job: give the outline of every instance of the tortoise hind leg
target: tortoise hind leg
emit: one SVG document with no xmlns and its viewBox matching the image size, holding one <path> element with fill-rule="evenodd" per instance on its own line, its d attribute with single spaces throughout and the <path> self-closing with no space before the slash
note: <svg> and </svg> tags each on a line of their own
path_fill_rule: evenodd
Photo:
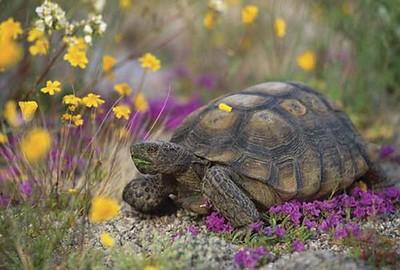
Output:
<svg viewBox="0 0 400 270">
<path fill-rule="evenodd" d="M 377 162 L 375 162 L 370 164 L 370 168 L 367 172 L 361 179 L 365 179 L 366 183 L 374 190 L 379 190 L 395 185 L 395 181 L 388 176 Z"/>
<path fill-rule="evenodd" d="M 207 170 L 204 178 L 202 190 L 206 197 L 211 200 L 213 205 L 230 223 L 236 227 L 238 227 L 249 224 L 256 221 L 261 217 L 254 203 L 250 199 L 235 183 L 233 179 L 239 177 L 233 171 L 221 166 L 213 166 Z"/>
</svg>

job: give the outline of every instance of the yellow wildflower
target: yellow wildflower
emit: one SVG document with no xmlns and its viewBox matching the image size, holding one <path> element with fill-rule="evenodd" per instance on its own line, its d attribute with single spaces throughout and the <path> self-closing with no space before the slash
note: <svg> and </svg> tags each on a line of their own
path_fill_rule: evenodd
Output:
<svg viewBox="0 0 400 270">
<path fill-rule="evenodd" d="M 104 55 L 102 59 L 103 72 L 106 73 L 110 72 L 117 62 L 115 58 L 109 55 Z"/>
<path fill-rule="evenodd" d="M 51 145 L 51 138 L 49 133 L 46 129 L 36 128 L 27 133 L 22 139 L 20 143 L 20 149 L 22 153 L 29 162 L 35 162 L 45 157 L 48 153 L 50 149 Z"/>
<path fill-rule="evenodd" d="M 21 24 L 13 19 L 14 18 L 10 18 L 0 23 L 0 35 L 1 39 L 15 39 L 20 35 L 23 33 L 21 26 Z"/>
<path fill-rule="evenodd" d="M 152 54 L 150 53 L 145 53 L 140 59 L 139 57 L 139 61 L 141 64 L 142 68 L 146 69 L 146 68 L 152 71 L 156 71 L 160 69 L 161 66 L 160 61 L 159 59 Z"/>
<path fill-rule="evenodd" d="M 100 95 L 92 94 L 94 93 L 89 93 L 87 96 L 82 98 L 82 102 L 85 106 L 90 108 L 92 107 L 96 108 L 100 105 L 104 103 L 105 101 L 101 99 Z"/>
<path fill-rule="evenodd" d="M 120 105 L 115 107 L 111 110 L 114 112 L 115 116 L 115 117 L 119 119 L 123 117 L 124 119 L 128 120 L 131 112 L 130 108 L 126 105 Z"/>
<path fill-rule="evenodd" d="M 68 61 L 73 67 L 79 67 L 82 69 L 86 68 L 87 64 L 88 64 L 88 60 L 86 55 L 86 51 L 81 50 L 76 47 L 72 47 L 68 49 L 66 54 L 64 56 L 64 60 Z"/>
<path fill-rule="evenodd" d="M 120 94 L 122 96 L 127 96 L 131 94 L 132 90 L 128 83 L 119 83 L 114 86 L 114 90 Z"/>
<path fill-rule="evenodd" d="M 133 101 L 134 105 L 137 110 L 138 111 L 143 113 L 149 110 L 149 105 L 144 95 L 140 92 L 135 96 L 135 97 Z"/>
<path fill-rule="evenodd" d="M 131 8 L 132 4 L 132 0 L 119 0 L 119 7 L 123 10 L 127 10 Z"/>
<path fill-rule="evenodd" d="M 72 115 L 68 113 L 64 113 L 61 118 L 62 118 L 63 121 L 71 121 L 72 119 Z"/>
<path fill-rule="evenodd" d="M 277 37 L 282 38 L 286 35 L 286 23 L 284 19 L 279 17 L 275 19 L 274 26 L 275 33 Z"/>
<path fill-rule="evenodd" d="M 146 265 L 143 270 L 158 270 L 157 267 L 156 267 L 153 265 Z"/>
<path fill-rule="evenodd" d="M 46 38 L 42 38 L 42 39 L 37 40 L 34 44 L 29 47 L 29 51 L 31 55 L 35 56 L 36 55 L 45 55 L 48 53 L 49 47 L 49 43 L 47 39 Z"/>
<path fill-rule="evenodd" d="M 310 71 L 314 69 L 316 65 L 316 56 L 314 52 L 310 50 L 307 50 L 301 54 L 297 57 L 297 63 L 299 67 L 306 71 Z"/>
<path fill-rule="evenodd" d="M 22 49 L 20 45 L 14 41 L 10 39 L 6 38 L 2 38 L 1 33 L 0 35 L 0 72 L 14 65 L 21 59 L 22 55 Z"/>
<path fill-rule="evenodd" d="M 248 5 L 244 7 L 243 7 L 241 11 L 241 15 L 242 21 L 244 24 L 252 24 L 257 17 L 258 15 L 259 10 L 257 6 L 255 5 Z"/>
<path fill-rule="evenodd" d="M 79 106 L 78 105 L 80 104 L 81 100 L 82 99 L 72 94 L 68 95 L 65 95 L 63 98 L 63 103 L 67 105 Z"/>
<path fill-rule="evenodd" d="M 41 91 L 43 93 L 48 93 L 49 95 L 53 95 L 57 92 L 60 92 L 61 90 L 61 83 L 59 81 L 55 80 L 56 81 L 50 81 L 50 80 L 46 82 L 46 87 L 41 88 L 40 92 Z"/>
<path fill-rule="evenodd" d="M 224 103 L 219 103 L 218 108 L 222 111 L 226 112 L 230 112 L 232 111 L 232 107 Z"/>
<path fill-rule="evenodd" d="M 115 245 L 115 241 L 109 233 L 105 232 L 103 232 L 100 237 L 100 241 L 103 246 L 107 248 L 110 248 L 114 246 Z"/>
<path fill-rule="evenodd" d="M 23 119 L 27 122 L 33 119 L 33 117 L 38 107 L 38 105 L 36 101 L 19 101 L 18 104 L 21 110 Z"/>
<path fill-rule="evenodd" d="M 15 127 L 19 125 L 20 123 L 18 118 L 17 109 L 17 105 L 15 101 L 11 100 L 10 100 L 5 103 L 4 108 L 3 114 L 5 119 L 10 126 Z"/>
<path fill-rule="evenodd" d="M 44 55 L 48 53 L 49 47 L 49 42 L 44 32 L 36 28 L 34 28 L 29 31 L 27 40 L 32 43 L 35 43 L 29 47 L 29 51 L 32 55 L 36 55 L 40 54 Z"/>
<path fill-rule="evenodd" d="M 214 13 L 216 12 L 208 11 L 204 17 L 203 19 L 203 23 L 204 27 L 208 28 L 209 29 L 213 28 L 215 26 L 217 19 L 217 15 Z"/>
<path fill-rule="evenodd" d="M 75 126 L 78 126 L 76 127 L 83 125 L 84 120 L 83 120 L 81 115 L 79 114 L 72 116 L 72 120 Z"/>
<path fill-rule="evenodd" d="M 3 134 L 5 133 L 0 132 L 0 144 L 4 144 L 8 142 L 8 138 L 7 135 Z"/>
<path fill-rule="evenodd" d="M 34 28 L 29 31 L 27 39 L 29 42 L 33 42 L 43 37 L 44 35 L 45 37 L 45 33 L 39 29 L 38 28 Z"/>
<path fill-rule="evenodd" d="M 119 214 L 120 208 L 118 202 L 114 199 L 108 197 L 102 196 L 97 196 L 92 199 L 91 207 L 89 213 L 89 220 L 93 223 L 98 223 L 110 220 L 114 218 Z"/>
</svg>

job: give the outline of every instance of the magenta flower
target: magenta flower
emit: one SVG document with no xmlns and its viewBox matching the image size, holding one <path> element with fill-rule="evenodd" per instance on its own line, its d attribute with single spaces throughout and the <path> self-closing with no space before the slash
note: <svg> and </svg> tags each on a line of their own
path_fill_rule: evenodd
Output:
<svg viewBox="0 0 400 270">
<path fill-rule="evenodd" d="M 348 231 L 342 226 L 335 228 L 334 237 L 336 239 L 340 239 L 344 238 L 348 236 Z"/>
<path fill-rule="evenodd" d="M 32 186 L 30 182 L 31 181 L 23 181 L 23 182 L 19 184 L 19 188 L 21 193 L 22 193 L 26 196 L 28 197 L 31 196 L 32 192 Z"/>
<path fill-rule="evenodd" d="M 292 244 L 292 249 L 297 252 L 300 252 L 305 251 L 305 247 L 302 241 L 298 240 L 294 240 Z"/>
<path fill-rule="evenodd" d="M 248 226 L 251 230 L 253 232 L 260 232 L 258 231 L 262 230 L 263 226 L 264 226 L 264 222 L 260 220 L 254 223 L 249 224 Z"/>
<path fill-rule="evenodd" d="M 282 227 L 281 226 L 277 226 L 275 230 L 275 234 L 279 237 L 283 237 L 286 233 L 286 230 Z"/>
<path fill-rule="evenodd" d="M 310 220 L 306 218 L 303 221 L 303 223 L 309 230 L 316 227 L 317 226 L 317 222 L 316 221 Z"/>
<path fill-rule="evenodd" d="M 358 224 L 354 223 L 349 223 L 345 224 L 346 231 L 350 234 L 356 237 L 359 237 L 361 233 L 361 230 Z"/>
<path fill-rule="evenodd" d="M 199 233 L 199 231 L 197 227 L 192 225 L 188 227 L 187 230 L 192 236 L 197 236 Z"/>
<path fill-rule="evenodd" d="M 252 248 L 246 248 L 242 249 L 235 253 L 234 258 L 234 263 L 240 267 L 251 268 L 255 268 L 259 263 L 263 256 L 267 255 L 267 251 L 264 247 L 260 246 L 262 247 Z"/>
<path fill-rule="evenodd" d="M 267 236 L 272 236 L 274 233 L 274 229 L 270 227 L 266 227 L 263 229 L 263 233 Z"/>
<path fill-rule="evenodd" d="M 216 232 L 230 232 L 233 230 L 233 226 L 227 221 L 226 221 L 224 217 L 217 212 L 213 212 L 208 216 L 206 218 L 206 226 L 209 231 Z"/>
<path fill-rule="evenodd" d="M 320 209 L 319 209 L 317 204 L 313 202 L 303 202 L 302 206 L 304 215 L 305 214 L 308 214 L 312 216 L 319 216 L 320 212 Z"/>
<path fill-rule="evenodd" d="M 381 159 L 382 159 L 386 158 L 390 156 L 394 153 L 395 153 L 396 149 L 393 145 L 383 145 L 380 149 L 379 155 Z"/>
</svg>

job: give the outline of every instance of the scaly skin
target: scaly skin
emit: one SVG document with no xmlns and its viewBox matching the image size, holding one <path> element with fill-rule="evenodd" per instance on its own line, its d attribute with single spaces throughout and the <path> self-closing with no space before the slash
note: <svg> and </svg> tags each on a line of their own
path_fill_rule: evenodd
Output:
<svg viewBox="0 0 400 270">
<path fill-rule="evenodd" d="M 122 196 L 123 200 L 137 210 L 144 213 L 159 213 L 163 212 L 164 208 L 168 208 L 169 200 L 168 194 L 174 192 L 174 183 L 169 179 L 158 174 L 159 175 L 148 175 L 144 176 L 134 179 L 126 185 L 123 191 Z"/>
<path fill-rule="evenodd" d="M 256 221 L 261 217 L 255 205 L 252 201 L 235 183 L 234 178 L 238 178 L 240 177 L 228 168 L 216 165 L 208 169 L 204 178 L 203 187 L 203 191 L 206 197 L 210 199 L 213 205 L 230 223 L 236 227 L 238 227 L 252 223 Z"/>
</svg>

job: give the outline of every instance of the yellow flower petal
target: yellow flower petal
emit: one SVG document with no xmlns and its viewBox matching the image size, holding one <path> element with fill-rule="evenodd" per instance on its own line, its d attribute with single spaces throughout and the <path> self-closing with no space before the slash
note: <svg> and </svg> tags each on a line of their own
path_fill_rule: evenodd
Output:
<svg viewBox="0 0 400 270">
<path fill-rule="evenodd" d="M 61 83 L 59 81 L 55 80 L 56 81 L 47 81 L 46 85 L 47 86 L 40 89 L 42 90 L 39 90 L 43 93 L 46 93 L 50 95 L 54 95 L 56 92 L 60 92 L 61 90 Z"/>
<path fill-rule="evenodd" d="M 275 33 L 277 37 L 282 38 L 286 35 L 286 23 L 284 19 L 279 17 L 275 19 L 274 26 Z"/>
<path fill-rule="evenodd" d="M 13 127 L 16 127 L 20 125 L 20 122 L 18 118 L 17 109 L 17 105 L 15 101 L 11 100 L 9 101 L 7 101 L 4 107 L 3 115 L 8 124 Z"/>
<path fill-rule="evenodd" d="M 115 58 L 109 55 L 104 55 L 102 59 L 103 72 L 107 73 L 114 67 L 117 62 Z"/>
<path fill-rule="evenodd" d="M 210 29 L 214 27 L 217 21 L 217 14 L 214 12 L 210 11 L 206 13 L 203 20 L 203 24 L 206 28 Z"/>
<path fill-rule="evenodd" d="M 129 116 L 131 112 L 130 108 L 126 105 L 120 105 L 115 107 L 111 110 L 114 112 L 115 117 L 119 119 L 122 118 L 126 119 L 127 121 L 129 118 Z"/>
<path fill-rule="evenodd" d="M 103 232 L 100 237 L 100 240 L 103 246 L 107 248 L 110 248 L 114 246 L 115 245 L 115 241 L 109 233 L 105 232 Z"/>
<path fill-rule="evenodd" d="M 94 198 L 93 198 L 89 214 L 89 220 L 93 223 L 98 223 L 110 220 L 114 218 L 119 214 L 120 208 L 118 202 L 114 199 L 108 197 L 102 196 L 98 196 Z"/>
<path fill-rule="evenodd" d="M 120 94 L 122 96 L 127 96 L 131 94 L 132 90 L 128 83 L 119 83 L 114 86 L 114 90 Z"/>
<path fill-rule="evenodd" d="M 78 106 L 81 102 L 81 98 L 74 96 L 76 95 L 71 94 L 69 95 L 65 95 L 63 98 L 63 103 L 67 105 L 69 105 Z"/>
<path fill-rule="evenodd" d="M 314 69 L 315 69 L 316 63 L 316 56 L 314 52 L 310 50 L 307 50 L 301 54 L 297 57 L 297 63 L 299 67 L 306 71 L 310 71 Z"/>
<path fill-rule="evenodd" d="M 241 11 L 241 16 L 243 24 L 252 24 L 258 16 L 258 14 L 259 10 L 257 6 L 253 5 L 248 5 L 244 7 L 243 7 Z"/>
<path fill-rule="evenodd" d="M 159 59 L 152 54 L 151 53 L 147 53 L 143 55 L 143 56 L 139 58 L 139 62 L 141 63 L 142 68 L 151 70 L 152 71 L 156 71 L 160 69 L 161 65 L 161 63 Z"/>
<path fill-rule="evenodd" d="M 232 111 L 232 107 L 224 103 L 220 103 L 218 106 L 218 107 L 221 111 L 230 112 Z"/>
<path fill-rule="evenodd" d="M 5 136 L 5 134 L 0 132 L 0 144 L 4 144 L 8 142 L 8 138 L 6 134 Z"/>
<path fill-rule="evenodd" d="M 82 98 L 82 102 L 85 106 L 90 108 L 92 107 L 97 108 L 97 107 L 105 102 L 103 99 L 101 99 L 100 95 L 92 94 L 94 93 L 89 93 L 87 96 Z"/>
<path fill-rule="evenodd" d="M 146 265 L 143 270 L 157 270 L 157 267 L 156 267 L 152 265 Z"/>
<path fill-rule="evenodd" d="M 22 153 L 29 162 L 35 162 L 40 160 L 44 158 L 48 153 L 50 149 L 51 145 L 51 137 L 48 131 L 44 129 L 39 128 L 35 128 L 27 133 L 22 139 L 20 143 L 20 149 Z"/>
<path fill-rule="evenodd" d="M 23 33 L 21 26 L 21 25 L 18 21 L 14 21 L 13 17 L 8 19 L 0 23 L 0 37 L 3 39 L 15 39 L 20 35 Z"/>
<path fill-rule="evenodd" d="M 35 113 L 38 107 L 38 105 L 36 101 L 19 101 L 18 104 L 21 110 L 23 119 L 27 122 L 33 119 Z"/>
<path fill-rule="evenodd" d="M 149 105 L 144 95 L 140 92 L 135 96 L 133 103 L 134 101 L 134 105 L 137 110 L 138 111 L 143 113 L 149 110 Z"/>
</svg>

